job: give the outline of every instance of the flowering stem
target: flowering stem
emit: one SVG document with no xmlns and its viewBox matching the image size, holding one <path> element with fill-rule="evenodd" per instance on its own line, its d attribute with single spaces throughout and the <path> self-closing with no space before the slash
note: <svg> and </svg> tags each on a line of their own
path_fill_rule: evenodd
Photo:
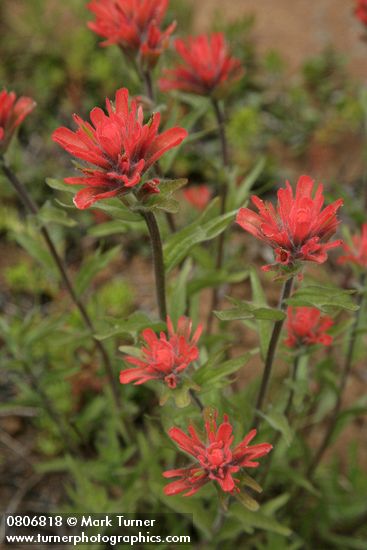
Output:
<svg viewBox="0 0 367 550">
<path fill-rule="evenodd" d="M 141 80 L 143 80 L 145 85 L 146 93 L 148 97 L 151 101 L 154 106 L 155 102 L 155 96 L 153 83 L 150 69 L 144 70 L 139 69 L 138 72 L 140 75 Z M 175 221 L 173 215 L 169 212 L 165 212 L 166 219 L 171 232 L 176 232 L 176 226 Z M 163 174 L 160 166 L 157 161 L 155 164 L 156 171 L 159 178 L 163 178 Z"/>
<path fill-rule="evenodd" d="M 284 321 L 284 319 L 275 322 L 271 336 L 265 360 L 264 370 L 260 388 L 256 403 L 254 417 L 252 423 L 256 430 L 260 422 L 260 418 L 257 413 L 262 410 L 263 405 L 270 379 L 273 363 L 275 356 L 279 339 Z M 284 311 L 286 307 L 286 301 L 290 296 L 293 284 L 293 276 L 284 283 L 278 309 Z"/>
<path fill-rule="evenodd" d="M 166 296 L 165 279 L 165 274 L 163 254 L 162 243 L 158 224 L 154 213 L 149 211 L 141 210 L 140 212 L 147 225 L 150 237 L 152 249 L 155 278 L 157 302 L 159 311 L 159 314 L 162 321 L 166 322 L 167 316 Z M 201 412 L 204 410 L 204 406 L 194 390 L 190 389 L 189 392 L 191 397 Z"/>
<path fill-rule="evenodd" d="M 228 146 L 225 128 L 225 117 L 223 112 L 220 107 L 219 103 L 216 99 L 212 99 L 212 104 L 214 109 L 218 124 L 219 135 L 221 143 L 222 158 L 223 164 L 226 168 L 229 164 L 229 159 Z M 226 186 L 223 186 L 225 190 L 226 192 Z"/>
<path fill-rule="evenodd" d="M 220 107 L 219 102 L 213 98 L 212 101 L 213 108 L 216 116 L 221 146 L 222 162 L 224 169 L 229 165 L 229 159 L 228 146 L 225 128 L 225 119 L 224 114 Z M 218 308 L 219 293 L 218 288 L 214 288 L 212 294 L 212 298 L 207 325 L 207 332 L 209 335 L 212 331 L 214 317 L 213 316 L 213 312 Z M 225 232 L 223 232 L 219 235 L 215 269 L 219 271 L 222 267 L 224 254 Z M 222 182 L 220 188 L 220 214 L 222 215 L 226 212 L 227 189 L 227 185 Z"/>
<path fill-rule="evenodd" d="M 65 286 L 71 298 L 78 310 L 85 324 L 91 333 L 95 344 L 101 355 L 109 381 L 116 406 L 118 410 L 121 410 L 121 401 L 116 380 L 108 353 L 103 344 L 94 337 L 95 328 L 83 303 L 77 295 L 67 272 L 66 266 L 58 253 L 50 235 L 46 227 L 42 225 L 40 229 L 42 235 L 45 241 L 51 255 L 58 269 Z M 27 209 L 34 215 L 37 216 L 39 212 L 38 206 L 35 203 L 25 187 L 6 163 L 3 157 L 0 157 L 0 165 L 3 172 L 22 200 Z"/>
<path fill-rule="evenodd" d="M 203 412 L 204 410 L 204 406 L 200 399 L 197 395 L 195 391 L 192 388 L 191 390 L 190 388 L 189 393 L 194 402 L 197 406 L 199 408 L 200 412 Z"/>
<path fill-rule="evenodd" d="M 290 414 L 292 408 L 294 396 L 294 385 L 297 379 L 298 367 L 299 367 L 300 355 L 297 354 L 294 360 L 292 370 L 291 387 L 288 398 L 287 404 L 284 410 L 284 414 L 287 419 L 289 420 Z"/>
<path fill-rule="evenodd" d="M 154 212 L 142 210 L 140 212 L 146 223 L 149 233 L 152 248 L 153 262 L 155 275 L 155 279 L 157 303 L 159 311 L 159 315 L 162 321 L 166 322 L 167 314 L 166 297 L 165 274 L 162 243 L 158 224 Z"/>
<path fill-rule="evenodd" d="M 308 479 L 311 479 L 331 441 L 338 419 L 342 404 L 342 400 L 347 381 L 351 371 L 355 347 L 357 340 L 359 325 L 363 309 L 365 295 L 366 273 L 364 273 L 360 278 L 361 291 L 359 294 L 357 302 L 358 308 L 355 313 L 353 324 L 351 328 L 349 343 L 345 360 L 341 375 L 337 394 L 337 398 L 330 420 L 327 430 L 321 443 L 316 453 L 307 470 L 306 474 Z"/>
<path fill-rule="evenodd" d="M 287 420 L 290 421 L 290 415 L 293 403 L 294 395 L 294 385 L 296 381 L 297 377 L 298 370 L 300 358 L 301 356 L 297 354 L 294 360 L 292 367 L 291 387 L 289 393 L 287 403 L 283 413 Z M 270 470 L 274 454 L 275 453 L 271 453 L 267 461 L 266 467 L 260 480 L 260 485 L 263 486 Z M 272 442 L 273 448 L 276 449 L 277 444 L 279 441 L 282 433 L 278 431 L 275 436 Z"/>
<path fill-rule="evenodd" d="M 153 104 L 155 101 L 155 97 L 151 73 L 148 69 L 142 72 L 142 73 L 146 89 L 146 91 L 147 95 L 152 102 Z"/>
</svg>

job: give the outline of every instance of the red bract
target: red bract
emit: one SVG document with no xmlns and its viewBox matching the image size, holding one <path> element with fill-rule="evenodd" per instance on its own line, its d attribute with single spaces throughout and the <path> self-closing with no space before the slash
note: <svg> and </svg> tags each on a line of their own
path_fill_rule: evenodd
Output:
<svg viewBox="0 0 367 550">
<path fill-rule="evenodd" d="M 4 153 L 17 127 L 22 123 L 25 118 L 34 108 L 36 104 L 30 97 L 22 97 L 18 98 L 14 92 L 8 92 L 4 90 L 0 92 L 0 153 Z"/>
<path fill-rule="evenodd" d="M 160 119 L 160 113 L 153 114 L 148 123 L 144 125 L 142 108 L 133 99 L 129 107 L 129 97 L 128 90 L 124 88 L 116 92 L 115 106 L 106 98 L 107 115 L 101 108 L 94 108 L 90 114 L 91 124 L 74 115 L 74 119 L 79 128 L 74 132 L 64 127 L 56 130 L 53 134 L 52 139 L 72 155 L 97 167 L 80 167 L 83 177 L 73 177 L 64 179 L 66 183 L 86 186 L 74 198 L 75 205 L 80 209 L 88 208 L 98 200 L 125 194 L 140 183 L 143 174 L 168 150 L 179 145 L 187 135 L 186 129 L 175 127 L 158 134 Z M 148 188 L 156 190 L 157 179 Z"/>
<path fill-rule="evenodd" d="M 138 385 L 154 379 L 161 380 L 170 388 L 174 389 L 177 385 L 180 373 L 186 369 L 199 355 L 199 351 L 196 344 L 203 330 L 200 324 L 191 338 L 192 321 L 184 317 L 180 317 L 178 324 L 176 333 L 169 317 L 167 319 L 168 338 L 164 332 L 161 332 L 159 337 L 154 333 L 152 329 L 147 329 L 143 331 L 143 338 L 147 345 L 141 349 L 142 355 L 142 359 L 130 356 L 126 357 L 125 361 L 137 367 L 125 370 L 120 372 L 120 383 L 125 384 L 133 382 Z"/>
<path fill-rule="evenodd" d="M 336 213 L 343 203 L 341 198 L 323 209 L 324 200 L 322 184 L 318 185 L 312 198 L 314 182 L 309 176 L 302 176 L 298 181 L 295 196 L 289 183 L 286 181 L 286 187 L 278 191 L 278 203 L 276 208 L 269 202 L 264 202 L 257 196 L 252 196 L 252 202 L 258 208 L 259 214 L 247 208 L 240 209 L 237 215 L 236 221 L 242 228 L 274 248 L 276 263 L 261 268 L 266 271 L 280 266 L 292 268 L 296 267 L 299 262 L 307 261 L 321 264 L 327 260 L 327 251 L 342 244 L 341 240 L 328 242 L 335 233 L 339 222 Z"/>
<path fill-rule="evenodd" d="M 153 68 L 162 52 L 167 48 L 170 36 L 176 27 L 176 23 L 172 23 L 164 32 L 160 28 L 168 6 L 168 0 L 94 0 L 87 5 L 89 10 L 95 14 L 97 20 L 88 23 L 89 28 L 99 35 L 107 39 L 100 45 L 107 46 L 117 43 L 127 55 L 132 58 L 139 57 L 149 68 Z"/>
<path fill-rule="evenodd" d="M 367 0 L 357 0 L 357 4 L 356 6 L 355 13 L 359 20 L 365 25 L 367 25 Z"/>
<path fill-rule="evenodd" d="M 333 318 L 326 315 L 322 316 L 320 312 L 317 308 L 309 307 L 297 307 L 295 308 L 289 307 L 287 313 L 287 337 L 284 343 L 291 348 L 296 348 L 318 344 L 322 344 L 326 346 L 330 345 L 333 341 L 333 337 L 325 332 L 334 325 Z"/>
<path fill-rule="evenodd" d="M 212 418 L 204 423 L 207 437 L 205 442 L 201 441 L 193 425 L 188 425 L 189 436 L 180 429 L 175 427 L 171 428 L 168 433 L 171 438 L 182 450 L 195 458 L 195 464 L 185 468 L 170 470 L 163 473 L 164 478 L 180 477 L 182 479 L 169 483 L 164 490 L 165 494 L 171 496 L 185 491 L 185 496 L 190 496 L 196 493 L 203 485 L 212 480 L 217 482 L 224 492 L 239 492 L 238 484 L 240 480 L 231 477 L 242 468 L 255 468 L 260 464 L 254 461 L 270 452 L 272 445 L 265 443 L 248 446 L 256 435 L 256 430 L 251 430 L 245 438 L 236 446 L 232 448 L 233 440 L 232 427 L 228 420 L 228 416 L 224 414 L 222 424 L 217 428 L 217 411 Z"/>
<path fill-rule="evenodd" d="M 362 225 L 362 230 L 361 234 L 357 234 L 352 237 L 353 246 L 350 246 L 343 242 L 343 247 L 346 253 L 346 254 L 340 257 L 338 261 L 339 263 L 343 263 L 350 262 L 358 265 L 364 268 L 367 268 L 367 223 Z"/>
<path fill-rule="evenodd" d="M 184 197 L 190 204 L 199 210 L 203 210 L 209 202 L 211 198 L 211 192 L 208 186 L 203 184 L 203 185 L 192 186 L 187 188 L 183 190 Z"/>
<path fill-rule="evenodd" d="M 226 42 L 222 33 L 215 33 L 210 36 L 205 35 L 201 35 L 197 37 L 189 37 L 187 41 L 179 39 L 175 41 L 175 47 L 177 52 L 185 63 L 173 69 L 164 71 L 164 77 L 160 79 L 159 83 L 162 91 L 166 91 L 176 89 L 201 95 L 221 95 L 230 86 L 243 75 L 243 69 L 239 60 L 230 56 Z"/>
</svg>

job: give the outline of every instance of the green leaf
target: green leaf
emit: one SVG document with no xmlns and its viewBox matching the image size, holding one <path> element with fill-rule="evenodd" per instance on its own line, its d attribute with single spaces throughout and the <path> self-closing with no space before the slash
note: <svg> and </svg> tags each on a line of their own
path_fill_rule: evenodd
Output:
<svg viewBox="0 0 367 550">
<path fill-rule="evenodd" d="M 206 388 L 210 389 L 212 385 L 224 378 L 236 372 L 244 366 L 257 351 L 258 350 L 253 350 L 233 359 L 223 362 L 221 365 L 217 366 L 210 361 L 196 371 L 193 376 L 194 381 L 199 385 L 203 387 L 203 392 Z"/>
<path fill-rule="evenodd" d="M 270 500 L 263 504 L 262 505 L 261 510 L 264 514 L 268 516 L 272 516 L 280 509 L 286 505 L 290 498 L 290 494 L 288 493 L 284 493 Z"/>
<path fill-rule="evenodd" d="M 115 336 L 124 334 L 133 335 L 140 332 L 146 328 L 151 328 L 156 331 L 163 330 L 166 328 L 164 323 L 155 321 L 151 321 L 148 316 L 141 312 L 135 312 L 124 321 L 123 322 L 115 323 L 111 329 L 105 332 L 94 335 L 97 339 L 102 341 Z"/>
<path fill-rule="evenodd" d="M 192 129 L 200 118 L 204 116 L 211 104 L 207 101 L 201 101 L 194 109 L 190 110 L 188 114 L 183 117 L 177 111 L 177 119 L 180 115 L 179 122 L 179 126 L 186 129 L 190 135 Z M 176 158 L 180 151 L 182 146 L 185 146 L 188 140 L 186 137 L 180 145 L 166 152 L 164 156 L 160 160 L 160 165 L 164 173 L 168 173 L 171 169 Z M 176 120 L 168 120 L 167 123 L 167 128 L 175 125 Z"/>
<path fill-rule="evenodd" d="M 250 273 L 250 279 L 252 291 L 253 303 L 260 307 L 268 307 L 267 300 L 258 275 L 256 270 L 253 268 L 251 268 Z M 266 356 L 268 348 L 271 332 L 272 327 L 272 323 L 268 321 L 257 319 L 256 322 L 258 330 L 261 354 L 263 361 Z"/>
<path fill-rule="evenodd" d="M 68 184 L 65 183 L 63 179 L 55 178 L 46 178 L 46 184 L 51 188 L 55 190 L 62 191 L 73 194 L 75 194 L 75 189 L 79 189 L 81 187 Z"/>
<path fill-rule="evenodd" d="M 223 269 L 215 272 L 207 272 L 203 275 L 197 277 L 188 283 L 188 287 L 187 291 L 189 296 L 191 296 L 205 288 L 219 286 L 224 283 L 229 284 L 238 283 L 243 281 L 247 278 L 249 273 L 248 270 L 237 272 L 229 272 Z"/>
<path fill-rule="evenodd" d="M 116 234 L 121 234 L 125 233 L 130 229 L 129 225 L 124 223 L 119 220 L 115 220 L 113 221 L 109 221 L 104 223 L 93 225 L 88 231 L 89 234 L 94 237 L 99 238 L 105 237 Z"/>
<path fill-rule="evenodd" d="M 259 506 L 258 502 L 253 499 L 246 491 L 242 491 L 240 492 L 235 494 L 235 498 L 248 510 L 252 512 L 256 512 L 258 511 L 260 506 Z"/>
<path fill-rule="evenodd" d="M 231 208 L 240 208 L 248 198 L 251 189 L 264 169 L 266 164 L 266 160 L 265 157 L 261 157 L 255 165 L 249 174 L 248 174 L 239 185 L 236 177 L 234 180 L 233 184 L 231 191 L 229 201 Z"/>
<path fill-rule="evenodd" d="M 170 305 L 169 309 L 171 318 L 175 326 L 176 325 L 179 317 L 185 314 L 187 301 L 187 281 L 190 274 L 192 270 L 192 262 L 189 258 L 185 263 L 180 271 L 179 275 L 172 285 L 170 292 Z"/>
<path fill-rule="evenodd" d="M 121 248 L 120 246 L 117 246 L 104 253 L 97 251 L 90 257 L 86 261 L 81 268 L 75 280 L 75 289 L 78 295 L 83 294 L 88 287 L 95 276 L 102 270 L 107 267 L 110 262 L 115 259 L 120 252 Z"/>
<path fill-rule="evenodd" d="M 240 480 L 241 484 L 250 488 L 254 491 L 258 493 L 262 493 L 262 487 L 249 475 L 246 472 L 242 471 L 240 475 Z"/>
<path fill-rule="evenodd" d="M 286 302 L 288 305 L 297 306 L 302 306 L 315 307 L 327 313 L 328 313 L 341 309 L 352 311 L 358 310 L 358 306 L 355 303 L 352 296 L 356 293 L 352 290 L 343 290 L 340 288 L 327 286 L 327 287 L 316 285 L 310 285 L 308 286 L 303 286 L 294 293 Z"/>
<path fill-rule="evenodd" d="M 235 504 L 230 508 L 229 514 L 235 517 L 242 522 L 247 526 L 279 534 L 285 536 L 289 536 L 293 533 L 291 531 L 288 527 L 282 525 L 274 519 L 264 514 L 262 510 L 255 512 L 248 511 L 245 507 Z"/>
<path fill-rule="evenodd" d="M 132 222 L 141 222 L 142 220 L 141 216 L 138 213 L 134 212 L 129 208 L 120 200 L 116 198 L 106 199 L 102 201 L 97 201 L 92 207 L 101 210 L 107 213 L 113 217 L 113 218 L 118 219 L 125 221 Z"/>
<path fill-rule="evenodd" d="M 231 212 L 206 221 L 205 212 L 200 218 L 192 224 L 177 232 L 170 236 L 164 247 L 164 252 L 165 262 L 167 273 L 177 265 L 188 255 L 190 251 L 196 244 L 213 239 L 223 232 L 226 228 L 234 219 L 236 212 Z"/>
<path fill-rule="evenodd" d="M 72 227 L 76 225 L 76 221 L 69 217 L 65 211 L 53 206 L 48 202 L 40 209 L 37 217 L 42 224 L 54 223 L 68 227 Z"/>
<path fill-rule="evenodd" d="M 170 196 L 178 190 L 187 184 L 188 181 L 187 178 L 179 178 L 181 179 L 160 180 L 159 187 L 160 192 L 159 195 L 166 197 L 166 196 Z"/>
<path fill-rule="evenodd" d="M 313 486 L 311 482 L 304 477 L 301 473 L 293 469 L 289 468 L 287 468 L 287 473 L 286 471 L 288 481 L 293 483 L 298 486 L 302 487 L 315 496 L 320 497 L 321 495 L 319 491 Z"/>
<path fill-rule="evenodd" d="M 248 319 L 258 319 L 263 320 L 276 321 L 285 319 L 286 315 L 283 311 L 275 308 L 263 307 L 257 307 L 253 304 L 249 302 L 241 301 L 240 305 L 236 308 L 214 312 L 219 319 L 223 321 L 241 320 Z"/>
<path fill-rule="evenodd" d="M 265 414 L 261 411 L 257 411 L 257 415 L 258 414 L 268 422 L 268 424 L 276 430 L 280 432 L 283 436 L 287 445 L 290 446 L 293 436 L 293 432 L 285 415 L 279 412 L 274 410 L 267 414 Z"/>
</svg>

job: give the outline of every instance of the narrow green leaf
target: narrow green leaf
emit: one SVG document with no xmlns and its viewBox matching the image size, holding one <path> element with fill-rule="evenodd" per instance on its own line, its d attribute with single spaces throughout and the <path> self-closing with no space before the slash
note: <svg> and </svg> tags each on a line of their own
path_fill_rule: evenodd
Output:
<svg viewBox="0 0 367 550">
<path fill-rule="evenodd" d="M 60 210 L 62 209 L 52 206 L 48 201 L 40 210 L 37 216 L 41 224 L 45 224 L 54 223 L 68 227 L 72 227 L 76 225 L 76 221 L 69 217 L 65 210 Z"/>
<path fill-rule="evenodd" d="M 313 285 L 308 286 L 303 286 L 299 289 L 287 300 L 287 304 L 294 306 L 302 306 L 315 307 L 328 313 L 336 310 L 343 309 L 351 311 L 356 311 L 358 307 L 353 299 L 354 290 L 343 290 L 336 287 Z"/>
<path fill-rule="evenodd" d="M 97 238 L 101 238 L 116 234 L 122 234 L 129 230 L 130 226 L 127 224 L 119 220 L 115 220 L 113 221 L 109 221 L 104 223 L 93 225 L 90 229 L 89 227 L 88 233 L 92 236 Z"/>
<path fill-rule="evenodd" d="M 241 320 L 248 319 L 255 319 L 275 321 L 281 320 L 285 319 L 286 316 L 284 312 L 279 310 L 280 309 L 265 307 L 257 307 L 253 304 L 249 302 L 241 301 L 239 307 L 231 309 L 219 311 L 214 312 L 219 319 L 223 321 Z"/>
<path fill-rule="evenodd" d="M 274 410 L 267 414 L 265 414 L 258 410 L 258 414 L 268 422 L 268 424 L 278 431 L 280 431 L 284 438 L 287 445 L 290 446 L 293 436 L 293 432 L 286 417 L 281 413 Z"/>
<path fill-rule="evenodd" d="M 170 316 L 175 326 L 180 316 L 185 314 L 187 301 L 187 282 L 189 277 L 192 270 L 192 262 L 189 258 L 184 264 L 180 271 L 179 275 L 176 279 L 172 284 L 170 291 L 169 308 Z"/>
<path fill-rule="evenodd" d="M 75 194 L 75 190 L 80 188 L 79 186 L 69 185 L 71 184 L 66 184 L 63 179 L 59 178 L 46 178 L 46 184 L 51 188 L 55 190 L 67 192 L 68 193 Z"/>
<path fill-rule="evenodd" d="M 119 335 L 126 334 L 130 334 L 134 335 L 140 332 L 146 328 L 151 328 L 156 331 L 163 330 L 165 329 L 165 324 L 161 322 L 151 321 L 148 316 L 141 312 L 135 312 L 124 321 L 118 323 L 114 323 L 110 329 L 95 335 L 96 339 L 101 340 L 101 341 Z"/>
<path fill-rule="evenodd" d="M 203 386 L 203 392 L 207 386 L 209 390 L 216 382 L 236 372 L 244 366 L 257 351 L 256 349 L 237 357 L 224 362 L 218 366 L 210 362 L 198 369 L 193 376 L 194 381 L 200 386 Z"/>
<path fill-rule="evenodd" d="M 252 512 L 247 509 L 243 506 L 235 504 L 230 508 L 230 515 L 235 517 L 241 521 L 247 526 L 250 526 L 259 529 L 279 534 L 285 536 L 290 536 L 292 533 L 290 529 L 286 526 L 282 525 L 274 519 L 263 514 L 261 510 L 256 512 Z"/>
<path fill-rule="evenodd" d="M 185 258 L 196 244 L 213 239 L 226 229 L 226 228 L 233 220 L 235 216 L 235 212 L 232 212 L 216 217 L 204 223 L 202 217 L 197 221 L 181 230 L 175 233 L 168 239 L 164 248 L 165 264 L 168 273 Z"/>
<path fill-rule="evenodd" d="M 260 506 L 259 506 L 258 502 L 253 499 L 246 491 L 242 491 L 240 492 L 235 494 L 235 498 L 248 510 L 252 512 L 256 512 L 258 511 Z"/>
<path fill-rule="evenodd" d="M 259 307 L 268 307 L 266 296 L 261 284 L 257 271 L 253 268 L 251 268 L 250 273 L 250 277 L 252 292 L 253 302 Z M 256 322 L 258 330 L 260 347 L 262 359 L 264 360 L 268 349 L 271 332 L 273 324 L 270 322 L 265 320 L 257 319 Z"/>
</svg>

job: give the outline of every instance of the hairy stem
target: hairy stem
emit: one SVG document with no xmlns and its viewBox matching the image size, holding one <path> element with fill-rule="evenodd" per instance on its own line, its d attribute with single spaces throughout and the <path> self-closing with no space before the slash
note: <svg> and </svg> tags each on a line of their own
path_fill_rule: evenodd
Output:
<svg viewBox="0 0 367 550">
<path fill-rule="evenodd" d="M 141 214 L 147 225 L 150 237 L 152 249 L 155 279 L 157 303 L 161 320 L 166 322 L 167 314 L 166 298 L 165 277 L 163 254 L 162 245 L 159 228 L 155 215 L 151 212 L 141 210 Z M 204 406 L 194 390 L 190 389 L 189 392 L 191 397 L 201 412 L 204 410 Z"/>
<path fill-rule="evenodd" d="M 256 430 L 260 422 L 260 418 L 258 412 L 262 410 L 270 379 L 274 360 L 280 336 L 284 321 L 284 319 L 275 322 L 271 336 L 265 360 L 264 371 L 255 407 L 255 412 L 252 424 Z M 293 277 L 290 277 L 284 284 L 278 308 L 282 311 L 284 311 L 286 307 L 286 301 L 290 296 L 293 284 Z"/>
<path fill-rule="evenodd" d="M 67 271 L 66 265 L 58 253 L 47 228 L 43 224 L 40 230 L 52 257 L 57 267 L 66 288 L 73 302 L 77 308 L 86 326 L 91 333 L 96 347 L 99 351 L 103 361 L 116 406 L 121 411 L 121 401 L 117 383 L 109 356 L 103 344 L 94 337 L 95 329 L 92 321 L 83 303 L 77 295 Z M 36 215 L 39 213 L 39 209 L 25 187 L 6 163 L 4 159 L 0 156 L 0 165 L 4 174 L 18 194 L 24 204 L 31 214 Z"/>
<path fill-rule="evenodd" d="M 154 104 L 155 100 L 155 96 L 151 73 L 148 69 L 142 72 L 142 74 L 146 90 L 146 93 L 148 97 Z"/>
<path fill-rule="evenodd" d="M 219 103 L 216 99 L 212 99 L 212 104 L 216 117 L 218 126 L 218 130 L 221 146 L 222 164 L 225 169 L 229 164 L 229 159 L 228 146 L 225 127 L 225 119 L 224 114 L 220 107 Z M 207 333 L 211 334 L 213 326 L 214 317 L 213 312 L 217 309 L 219 300 L 219 288 L 214 288 L 212 292 L 211 303 L 207 323 Z M 218 244 L 215 267 L 218 271 L 222 268 L 224 256 L 225 232 L 222 232 L 218 238 Z M 227 190 L 227 185 L 221 181 L 220 192 L 220 214 L 222 215 L 226 212 Z"/>
<path fill-rule="evenodd" d="M 361 291 L 358 297 L 357 304 L 360 307 L 356 311 L 351 329 L 349 342 L 345 361 L 342 370 L 338 389 L 337 398 L 325 435 L 306 472 L 307 478 L 311 479 L 331 441 L 338 419 L 341 410 L 344 391 L 346 387 L 347 381 L 350 374 L 353 363 L 353 359 L 355 347 L 357 340 L 358 330 L 364 303 L 366 278 L 366 274 L 364 273 L 361 278 L 360 283 L 361 287 Z"/>
<path fill-rule="evenodd" d="M 147 70 L 140 70 L 139 72 L 144 83 L 147 96 L 151 101 L 154 106 L 155 102 L 155 96 L 154 89 L 151 72 L 148 68 Z M 171 232 L 176 232 L 176 226 L 173 214 L 169 212 L 165 212 L 166 221 Z M 160 166 L 157 161 L 155 164 L 157 174 L 159 178 L 163 178 L 163 174 Z"/>
<path fill-rule="evenodd" d="M 203 412 L 204 408 L 204 406 L 200 399 L 196 393 L 192 388 L 191 390 L 190 388 L 189 393 L 193 401 L 197 406 L 199 408 L 200 412 Z"/>
<path fill-rule="evenodd" d="M 156 295 L 157 303 L 159 311 L 159 315 L 162 321 L 166 322 L 167 314 L 166 296 L 165 273 L 163 254 L 162 243 L 158 224 L 154 213 L 149 211 L 141 210 L 141 214 L 145 221 L 148 229 L 151 243 L 155 277 Z"/>
<path fill-rule="evenodd" d="M 300 355 L 297 355 L 294 360 L 292 367 L 292 371 L 291 380 L 292 385 L 290 389 L 286 406 L 283 414 L 287 419 L 289 423 L 290 420 L 290 415 L 292 408 L 294 396 L 294 385 L 296 381 L 300 359 Z M 269 473 L 274 455 L 273 451 L 268 458 L 266 466 L 259 483 L 263 486 Z M 276 448 L 277 444 L 281 438 L 281 434 L 278 430 L 272 442 L 273 448 Z"/>
</svg>

